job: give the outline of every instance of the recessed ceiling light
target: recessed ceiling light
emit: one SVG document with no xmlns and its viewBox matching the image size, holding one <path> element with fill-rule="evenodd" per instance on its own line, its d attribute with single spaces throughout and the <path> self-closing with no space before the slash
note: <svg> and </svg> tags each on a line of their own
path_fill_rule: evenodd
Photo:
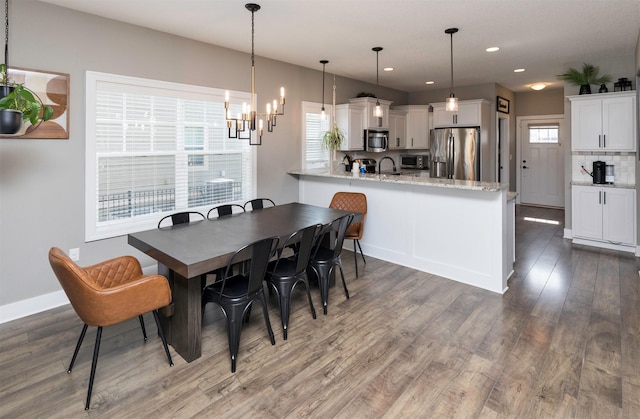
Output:
<svg viewBox="0 0 640 419">
<path fill-rule="evenodd" d="M 387 67 L 383 68 L 383 71 L 385 71 L 389 72 L 394 70 L 394 68 L 392 67 Z"/>
<path fill-rule="evenodd" d="M 523 68 L 519 68 L 514 70 L 515 73 L 523 72 L 526 70 Z"/>
<path fill-rule="evenodd" d="M 436 82 L 432 81 L 426 81 L 425 84 L 430 85 L 434 84 Z"/>
<path fill-rule="evenodd" d="M 501 48 L 497 47 L 490 47 L 485 49 L 486 52 L 495 52 L 499 50 Z"/>
<path fill-rule="evenodd" d="M 545 83 L 535 83 L 530 86 L 532 89 L 538 91 L 543 89 L 547 86 L 546 85 Z"/>
</svg>

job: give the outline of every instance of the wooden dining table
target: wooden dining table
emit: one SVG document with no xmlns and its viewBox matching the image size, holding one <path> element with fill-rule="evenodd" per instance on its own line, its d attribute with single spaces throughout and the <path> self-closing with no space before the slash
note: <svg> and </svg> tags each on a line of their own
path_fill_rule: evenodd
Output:
<svg viewBox="0 0 640 419">
<path fill-rule="evenodd" d="M 288 236 L 294 232 L 314 224 L 326 224 L 351 212 L 299 203 L 291 203 L 242 213 L 211 220 L 205 220 L 129 234 L 127 243 L 158 261 L 158 273 L 165 275 L 168 279 L 172 290 L 172 304 L 159 312 L 161 323 L 168 341 L 179 355 L 189 362 L 201 357 L 201 330 L 202 324 L 201 301 L 201 276 L 226 266 L 233 252 L 245 245 L 264 238 L 275 236 L 279 237 L 281 246 Z"/>
</svg>

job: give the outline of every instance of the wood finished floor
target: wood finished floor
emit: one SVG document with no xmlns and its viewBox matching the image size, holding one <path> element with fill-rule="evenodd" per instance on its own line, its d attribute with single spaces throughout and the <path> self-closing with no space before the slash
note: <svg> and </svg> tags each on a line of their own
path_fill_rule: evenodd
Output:
<svg viewBox="0 0 640 419">
<path fill-rule="evenodd" d="M 82 325 L 69 305 L 0 325 L 0 418 L 139 417 L 183 418 L 204 417 L 425 418 L 640 418 L 640 304 L 639 261 L 631 254 L 573 245 L 563 238 L 563 211 L 518 206 L 515 273 L 509 282 L 510 290 L 503 296 L 371 258 L 356 281 L 351 253 L 345 253 L 343 262 L 351 297 L 347 302 L 340 286 L 330 289 L 329 315 L 323 316 L 317 288 L 312 290 L 319 318 L 312 320 L 303 291 L 295 290 L 288 341 L 284 341 L 275 300 L 270 299 L 270 315 L 277 341 L 274 347 L 269 342 L 260 310 L 254 310 L 251 322 L 243 328 L 237 373 L 231 374 L 225 323 L 212 304 L 207 311 L 203 331 L 202 357 L 189 365 L 171 349 L 176 366 L 169 368 L 151 316 L 145 316 L 149 340 L 144 344 L 137 319 L 104 330 L 90 412 L 83 411 L 96 329 L 88 332 L 72 375 L 65 372 Z M 561 221 L 559 225 L 523 221 L 523 216 Z"/>
</svg>

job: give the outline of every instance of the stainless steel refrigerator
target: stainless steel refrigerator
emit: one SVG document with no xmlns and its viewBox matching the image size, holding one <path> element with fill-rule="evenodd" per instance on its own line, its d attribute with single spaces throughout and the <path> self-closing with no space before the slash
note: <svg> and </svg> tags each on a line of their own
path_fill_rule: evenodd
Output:
<svg viewBox="0 0 640 419">
<path fill-rule="evenodd" d="M 437 128 L 431 130 L 430 146 L 431 156 L 430 176 L 434 178 L 443 178 L 480 181 L 480 127 L 468 127 L 466 128 Z"/>
</svg>

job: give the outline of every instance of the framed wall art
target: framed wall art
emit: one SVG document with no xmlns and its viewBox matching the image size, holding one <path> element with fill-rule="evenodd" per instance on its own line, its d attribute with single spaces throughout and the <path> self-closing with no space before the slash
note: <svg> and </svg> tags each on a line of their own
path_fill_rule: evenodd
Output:
<svg viewBox="0 0 640 419">
<path fill-rule="evenodd" d="M 497 96 L 497 111 L 503 113 L 508 114 L 510 110 L 510 102 L 509 100 L 499 96 Z"/>
<path fill-rule="evenodd" d="M 24 124 L 23 131 L 13 135 L 0 135 L 2 137 L 15 137 L 23 139 L 69 139 L 69 74 L 10 67 L 8 71 L 8 82 L 22 84 L 39 98 L 43 105 L 50 106 L 53 110 L 53 117 L 32 127 L 28 122 Z"/>
</svg>

